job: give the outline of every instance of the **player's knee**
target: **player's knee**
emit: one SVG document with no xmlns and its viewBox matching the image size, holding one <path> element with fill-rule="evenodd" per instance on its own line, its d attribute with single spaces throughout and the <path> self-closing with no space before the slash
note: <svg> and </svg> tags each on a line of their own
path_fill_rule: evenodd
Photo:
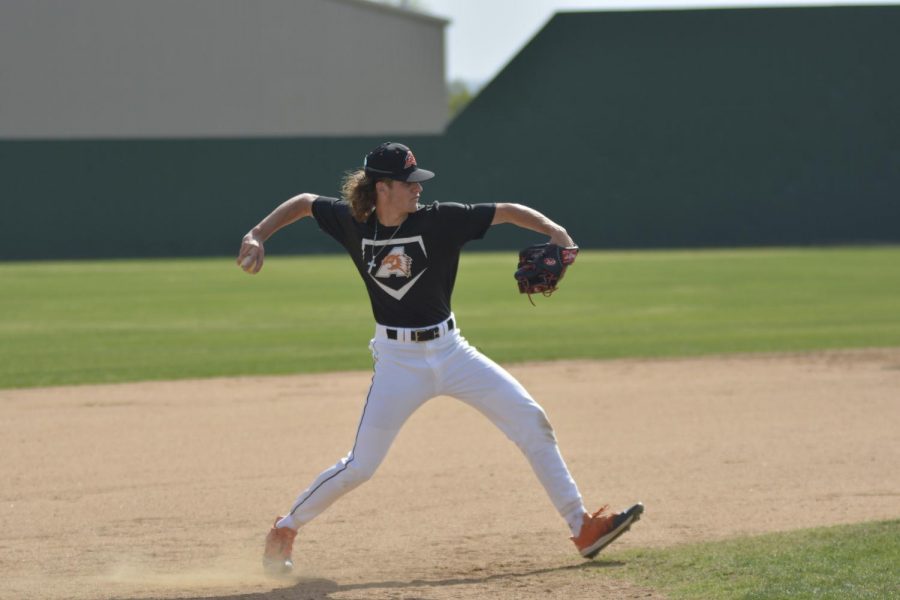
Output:
<svg viewBox="0 0 900 600">
<path fill-rule="evenodd" d="M 521 448 L 526 449 L 557 443 L 555 433 L 544 411 L 539 406 L 534 406 L 524 417 L 518 429 L 516 442 Z"/>
<path fill-rule="evenodd" d="M 356 487 L 366 482 L 373 476 L 377 466 L 365 463 L 364 461 L 352 460 L 347 463 L 341 481 L 344 488 L 348 490 Z"/>
</svg>

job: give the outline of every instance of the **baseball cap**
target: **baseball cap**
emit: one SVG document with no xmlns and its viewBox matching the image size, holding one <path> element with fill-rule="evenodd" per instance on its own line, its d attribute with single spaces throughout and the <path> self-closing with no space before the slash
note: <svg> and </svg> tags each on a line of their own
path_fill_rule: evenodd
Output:
<svg viewBox="0 0 900 600">
<path fill-rule="evenodd" d="M 366 155 L 363 166 L 367 175 L 376 178 L 387 178 L 407 182 L 421 182 L 435 177 L 434 173 L 424 169 L 418 168 L 415 157 L 409 148 L 401 143 L 386 142 L 381 144 Z"/>
</svg>

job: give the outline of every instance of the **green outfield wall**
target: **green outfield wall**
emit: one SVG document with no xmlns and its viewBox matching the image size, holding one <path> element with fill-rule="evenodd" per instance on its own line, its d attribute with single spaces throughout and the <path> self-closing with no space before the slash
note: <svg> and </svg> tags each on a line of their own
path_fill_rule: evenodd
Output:
<svg viewBox="0 0 900 600">
<path fill-rule="evenodd" d="M 0 142 L 0 162 L 3 166 L 3 199 L 7 236 L 0 241 L 0 257 L 22 259 L 158 256 L 210 256 L 236 254 L 242 235 L 283 200 L 304 191 L 336 196 L 343 171 L 361 164 L 367 149 L 380 143 L 380 138 L 298 139 L 70 141 Z M 277 252 L 335 252 L 338 248 L 308 220 L 274 237 L 269 248 Z M 426 157 L 436 145 L 435 141 L 410 137 L 408 142 Z"/>
<path fill-rule="evenodd" d="M 564 224 L 583 247 L 602 248 L 828 244 L 900 242 L 900 6 L 826 7 L 574 13 L 558 13 L 449 126 L 443 135 L 425 137 L 84 141 L 0 141 L 0 189 L 4 227 L 0 248 L 1 259 L 203 255 L 234 254 L 241 235 L 280 201 L 302 190 L 334 196 L 341 173 L 358 165 L 367 150 L 386 138 L 411 144 L 421 164 L 439 174 L 425 189 L 425 200 L 476 202 L 511 201 L 529 203 Z M 309 221 L 276 236 L 269 249 L 280 252 L 324 252 L 338 249 Z M 477 245 L 482 249 L 516 247 L 530 236 L 502 226 Z"/>
</svg>

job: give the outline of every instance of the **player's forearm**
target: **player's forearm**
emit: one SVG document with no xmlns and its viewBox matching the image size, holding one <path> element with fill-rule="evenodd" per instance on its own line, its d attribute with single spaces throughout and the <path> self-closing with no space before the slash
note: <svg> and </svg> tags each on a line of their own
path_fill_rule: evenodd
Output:
<svg viewBox="0 0 900 600">
<path fill-rule="evenodd" d="M 312 194 L 304 193 L 291 198 L 284 202 L 275 209 L 247 234 L 263 242 L 267 240 L 278 230 L 305 217 L 312 216 L 312 204 L 316 197 Z"/>
<path fill-rule="evenodd" d="M 495 214 L 492 225 L 508 223 L 549 236 L 552 243 L 564 246 L 571 246 L 575 245 L 573 240 L 562 226 L 556 223 L 538 211 L 523 205 L 511 203 L 497 203 L 495 210 Z"/>
</svg>

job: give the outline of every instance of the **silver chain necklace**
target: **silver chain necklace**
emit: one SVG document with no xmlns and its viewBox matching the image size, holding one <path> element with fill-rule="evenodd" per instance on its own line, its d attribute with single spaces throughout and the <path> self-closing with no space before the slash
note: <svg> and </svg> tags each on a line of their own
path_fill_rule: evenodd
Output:
<svg viewBox="0 0 900 600">
<path fill-rule="evenodd" d="M 404 223 L 406 219 L 402 221 L 388 239 L 384 241 L 382 246 L 376 253 L 374 250 L 374 244 L 377 240 L 378 228 L 379 220 L 375 212 L 375 230 L 373 238 L 373 254 L 371 259 L 368 264 L 369 270 L 374 269 L 376 264 L 375 260 L 384 250 L 388 246 L 388 242 L 394 239 L 394 238 Z"/>
</svg>

